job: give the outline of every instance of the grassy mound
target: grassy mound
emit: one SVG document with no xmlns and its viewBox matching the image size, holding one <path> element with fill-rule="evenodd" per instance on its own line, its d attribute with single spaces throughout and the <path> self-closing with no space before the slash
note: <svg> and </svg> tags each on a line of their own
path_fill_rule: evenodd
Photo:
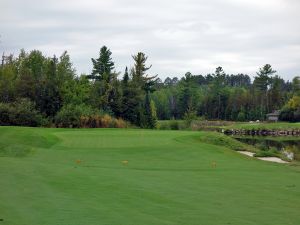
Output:
<svg viewBox="0 0 300 225">
<path fill-rule="evenodd" d="M 208 143 L 221 146 L 226 147 L 233 150 L 240 151 L 244 151 L 257 152 L 258 150 L 250 145 L 245 144 L 230 137 L 220 133 L 214 132 L 201 132 L 201 134 L 198 138 L 201 142 Z"/>
<path fill-rule="evenodd" d="M 44 134 L 41 130 L 42 129 L 32 128 L 10 127 L 0 127 L 0 157 L 6 156 L 11 157 L 23 157 L 33 152 L 35 148 L 49 148 L 55 143 L 57 138 L 53 136 L 48 134 Z"/>
</svg>

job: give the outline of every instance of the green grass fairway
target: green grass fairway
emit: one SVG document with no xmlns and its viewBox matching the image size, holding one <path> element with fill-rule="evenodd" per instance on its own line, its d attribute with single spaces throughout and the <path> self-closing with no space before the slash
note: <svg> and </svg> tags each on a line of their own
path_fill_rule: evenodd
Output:
<svg viewBox="0 0 300 225">
<path fill-rule="evenodd" d="M 57 129 L 0 127 L 0 225 L 228 225 L 300 225 L 300 164 L 284 165 L 261 161 L 241 155 L 226 147 L 204 143 L 206 132 L 110 129 Z M 122 160 L 129 160 L 127 165 L 122 164 Z M 216 162 L 216 168 L 212 168 L 212 162 Z"/>
</svg>

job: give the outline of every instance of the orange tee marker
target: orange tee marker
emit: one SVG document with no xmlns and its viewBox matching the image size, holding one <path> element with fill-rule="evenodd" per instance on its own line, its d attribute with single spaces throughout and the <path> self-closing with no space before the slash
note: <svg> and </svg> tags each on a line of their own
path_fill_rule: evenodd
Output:
<svg viewBox="0 0 300 225">
<path fill-rule="evenodd" d="M 217 165 L 215 161 L 211 163 L 211 167 L 214 168 L 216 168 Z"/>
</svg>

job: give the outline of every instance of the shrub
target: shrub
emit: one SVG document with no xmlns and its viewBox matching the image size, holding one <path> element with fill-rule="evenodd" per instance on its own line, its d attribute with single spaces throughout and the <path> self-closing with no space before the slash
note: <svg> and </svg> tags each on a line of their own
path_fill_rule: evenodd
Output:
<svg viewBox="0 0 300 225">
<path fill-rule="evenodd" d="M 91 115 L 89 119 L 89 121 L 87 125 L 87 127 L 94 128 L 101 127 L 100 124 L 101 124 L 100 117 L 99 115 Z"/>
<path fill-rule="evenodd" d="M 280 120 L 294 122 L 299 122 L 300 120 L 300 96 L 296 96 L 296 95 L 292 97 L 282 109 L 279 118 Z"/>
<path fill-rule="evenodd" d="M 125 121 L 119 118 L 120 119 L 116 119 L 110 116 L 111 115 L 103 114 L 105 115 L 93 114 L 95 115 L 86 116 L 82 116 L 81 115 L 79 125 L 80 123 L 80 127 L 89 128 L 125 128 L 129 126 L 128 122 Z"/>
<path fill-rule="evenodd" d="M 42 116 L 35 108 L 35 104 L 33 102 L 26 98 L 20 98 L 22 99 L 17 99 L 17 101 L 12 103 L 1 103 L 0 106 L 0 125 L 9 125 L 30 126 L 39 126 L 44 125 L 48 123 L 47 119 Z"/>
<path fill-rule="evenodd" d="M 242 111 L 238 113 L 237 120 L 240 121 L 245 121 L 246 120 L 246 116 L 244 112 L 242 112 Z"/>
<path fill-rule="evenodd" d="M 10 115 L 12 111 L 12 109 L 10 105 L 9 104 L 1 103 L 0 104 L 0 124 L 1 126 L 10 125 L 11 123 L 10 119 Z"/>
<path fill-rule="evenodd" d="M 176 120 L 172 120 L 169 122 L 169 126 L 171 130 L 179 130 L 179 122 Z"/>
<path fill-rule="evenodd" d="M 197 112 L 193 110 L 189 109 L 188 108 L 187 112 L 185 112 L 183 120 L 184 119 L 185 121 L 187 126 L 189 127 L 191 125 L 192 121 L 197 119 Z"/>
<path fill-rule="evenodd" d="M 288 121 L 293 122 L 295 120 L 294 117 L 294 111 L 291 109 L 287 107 L 284 107 L 281 111 L 279 118 L 280 120 L 284 121 Z"/>
<path fill-rule="evenodd" d="M 78 105 L 69 104 L 64 106 L 60 110 L 55 117 L 55 122 L 58 127 L 81 127 L 82 121 L 81 122 L 81 117 L 92 115 L 93 111 L 91 107 L 84 104 Z"/>
<path fill-rule="evenodd" d="M 265 143 L 256 143 L 255 146 L 257 149 L 261 149 L 259 150 L 265 151 L 269 150 L 268 145 Z"/>
<path fill-rule="evenodd" d="M 297 145 L 293 145 L 289 146 L 286 146 L 284 151 L 286 152 L 293 153 L 293 157 L 294 155 L 293 159 L 297 161 L 300 161 L 300 151 Z"/>
<path fill-rule="evenodd" d="M 158 124 L 157 128 L 161 130 L 169 130 L 170 128 L 169 124 L 170 126 L 169 122 L 162 122 L 158 123 Z"/>
<path fill-rule="evenodd" d="M 88 126 L 89 124 L 90 117 L 86 116 L 80 116 L 80 127 L 85 128 L 90 127 Z"/>
<path fill-rule="evenodd" d="M 120 119 L 115 119 L 115 122 L 114 127 L 117 128 L 124 128 L 128 127 L 128 125 L 124 120 L 119 118 Z"/>
<path fill-rule="evenodd" d="M 256 153 L 255 152 L 254 157 L 278 157 L 279 155 L 279 154 L 272 151 L 260 151 Z"/>
<path fill-rule="evenodd" d="M 105 116 L 104 114 L 104 116 L 100 118 L 100 127 L 106 128 L 113 127 L 114 127 L 113 120 L 114 119 L 110 116 L 106 114 Z"/>
</svg>

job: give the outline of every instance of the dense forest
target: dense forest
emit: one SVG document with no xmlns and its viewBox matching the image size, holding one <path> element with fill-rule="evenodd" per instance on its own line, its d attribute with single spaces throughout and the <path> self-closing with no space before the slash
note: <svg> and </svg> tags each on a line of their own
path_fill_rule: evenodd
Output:
<svg viewBox="0 0 300 225">
<path fill-rule="evenodd" d="M 77 74 L 66 51 L 59 57 L 48 57 L 38 50 L 34 50 L 28 53 L 22 50 L 18 56 L 8 55 L 3 54 L 0 69 L 0 125 L 48 126 L 69 127 L 125 127 L 129 124 L 145 128 L 155 128 L 157 120 L 182 119 L 198 119 L 244 121 L 253 120 L 264 120 L 267 113 L 277 110 L 281 110 L 280 116 L 281 120 L 290 121 L 300 121 L 300 77 L 295 77 L 292 82 L 283 80 L 268 63 L 259 69 L 253 81 L 248 74 L 226 74 L 222 67 L 217 67 L 213 74 L 201 75 L 194 75 L 188 72 L 180 79 L 176 77 L 167 78 L 163 81 L 157 76 L 146 74 L 151 67 L 147 61 L 147 57 L 144 53 L 140 52 L 132 56 L 133 62 L 133 68 L 124 68 L 124 72 L 116 72 L 115 63 L 112 59 L 112 52 L 104 45 L 100 50 L 98 58 L 92 58 L 91 63 L 92 74 Z"/>
<path fill-rule="evenodd" d="M 286 81 L 279 77 L 270 65 L 266 64 L 256 73 L 253 83 L 248 75 L 244 74 L 230 75 L 225 73 L 222 67 L 218 67 L 213 74 L 201 75 L 193 75 L 188 72 L 180 81 L 176 77 L 172 79 L 168 77 L 164 82 L 158 82 L 157 87 L 157 91 L 152 95 L 157 109 L 157 114 L 160 119 L 181 118 L 188 116 L 202 117 L 206 119 L 219 120 L 247 121 L 252 120 L 266 120 L 266 114 L 275 110 L 281 110 L 281 120 L 296 121 L 300 119 L 298 113 L 300 103 L 298 98 L 300 87 L 299 77 L 295 77 L 292 82 Z"/>
</svg>

